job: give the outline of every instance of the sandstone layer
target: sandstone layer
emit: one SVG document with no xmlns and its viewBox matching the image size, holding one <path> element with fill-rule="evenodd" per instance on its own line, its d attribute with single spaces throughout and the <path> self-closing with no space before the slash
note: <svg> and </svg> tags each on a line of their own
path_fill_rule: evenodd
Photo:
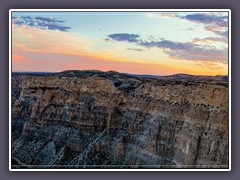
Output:
<svg viewBox="0 0 240 180">
<path fill-rule="evenodd" d="M 14 73 L 12 77 L 12 156 L 14 167 L 41 168 L 228 168 L 229 162 L 228 155 L 229 151 L 228 112 L 228 84 L 227 77 L 220 76 L 214 77 L 205 77 L 181 75 L 153 78 L 123 74 L 111 71 L 107 72 L 95 71 L 66 71 L 61 73 L 41 74 Z"/>
</svg>

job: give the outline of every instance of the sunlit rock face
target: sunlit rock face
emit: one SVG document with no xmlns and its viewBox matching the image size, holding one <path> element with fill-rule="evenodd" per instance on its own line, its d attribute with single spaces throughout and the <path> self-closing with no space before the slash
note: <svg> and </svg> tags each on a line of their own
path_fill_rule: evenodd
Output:
<svg viewBox="0 0 240 180">
<path fill-rule="evenodd" d="M 229 150 L 228 135 L 228 82 L 227 77 L 220 76 L 212 77 L 204 77 L 184 75 L 178 75 L 163 77 L 138 76 L 123 74 L 111 71 L 107 72 L 95 71 L 67 71 L 60 73 L 33 74 L 14 73 L 12 77 L 12 157 L 15 167 L 42 168 L 228 168 L 228 154 Z"/>
</svg>

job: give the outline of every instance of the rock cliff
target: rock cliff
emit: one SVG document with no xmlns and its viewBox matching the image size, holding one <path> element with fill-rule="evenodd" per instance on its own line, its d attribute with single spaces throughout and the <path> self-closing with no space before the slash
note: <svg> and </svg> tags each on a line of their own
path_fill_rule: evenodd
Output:
<svg viewBox="0 0 240 180">
<path fill-rule="evenodd" d="M 106 72 L 96 71 L 66 71 L 59 73 L 44 73 L 40 74 L 28 73 L 13 73 L 12 82 L 12 164 L 28 168 L 228 168 L 228 154 L 229 150 L 228 137 L 228 84 L 227 77 L 220 76 L 212 77 L 177 75 L 155 78 L 117 73 L 113 71 Z"/>
</svg>

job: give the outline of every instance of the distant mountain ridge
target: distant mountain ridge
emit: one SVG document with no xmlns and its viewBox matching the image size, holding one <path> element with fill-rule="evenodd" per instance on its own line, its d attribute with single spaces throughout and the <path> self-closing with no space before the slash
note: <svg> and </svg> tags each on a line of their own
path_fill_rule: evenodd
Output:
<svg viewBox="0 0 240 180">
<path fill-rule="evenodd" d="M 86 75 L 90 76 L 95 75 L 99 75 L 100 77 L 104 76 L 105 77 L 106 75 L 113 76 L 121 75 L 121 76 L 145 78 L 151 78 L 170 79 L 208 79 L 215 80 L 228 81 L 228 76 L 226 75 L 206 76 L 208 75 L 194 75 L 181 73 L 177 74 L 169 75 L 159 75 L 143 74 L 139 74 L 123 73 L 111 70 L 107 71 L 95 70 L 64 70 L 66 71 L 58 72 L 12 72 L 13 75 L 17 74 L 20 75 L 43 75 L 64 76 L 68 77 L 71 76 L 82 76 Z"/>
</svg>

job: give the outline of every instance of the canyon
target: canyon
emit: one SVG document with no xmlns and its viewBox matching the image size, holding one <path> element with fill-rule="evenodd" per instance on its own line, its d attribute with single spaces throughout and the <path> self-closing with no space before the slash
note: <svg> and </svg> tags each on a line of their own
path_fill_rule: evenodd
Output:
<svg viewBox="0 0 240 180">
<path fill-rule="evenodd" d="M 76 71 L 72 70 L 58 73 L 12 73 L 11 124 L 11 142 L 12 168 L 155 168 L 167 169 L 172 168 L 229 168 L 229 115 L 228 76 L 194 76 L 183 74 L 156 77 L 125 74 L 112 71 L 103 72 L 95 70 L 83 71 Z"/>
</svg>

